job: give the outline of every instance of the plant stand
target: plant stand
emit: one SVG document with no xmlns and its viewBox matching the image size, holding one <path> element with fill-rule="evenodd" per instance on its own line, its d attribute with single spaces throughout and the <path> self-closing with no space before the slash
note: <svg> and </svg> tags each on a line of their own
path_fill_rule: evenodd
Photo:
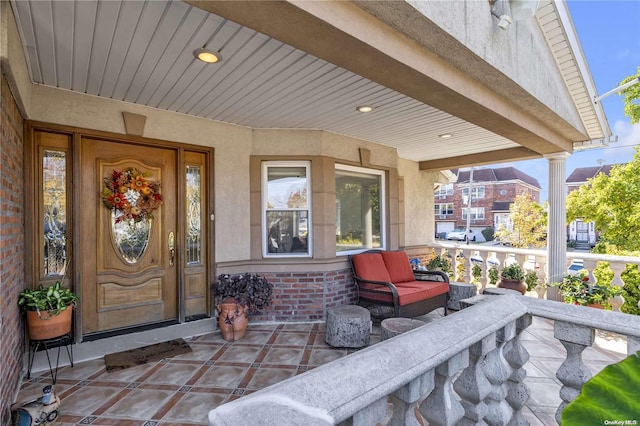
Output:
<svg viewBox="0 0 640 426">
<path fill-rule="evenodd" d="M 29 350 L 27 378 L 28 380 L 30 377 L 33 363 L 38 350 L 44 349 L 47 359 L 52 380 L 52 384 L 55 384 L 57 379 L 57 371 L 59 366 L 60 352 L 62 347 L 65 346 L 71 366 L 73 368 L 73 342 L 70 332 L 55 338 L 40 340 L 29 340 Z M 49 349 L 53 349 L 57 347 L 57 354 L 56 358 L 55 369 L 53 368 L 51 359 L 49 355 Z"/>
</svg>

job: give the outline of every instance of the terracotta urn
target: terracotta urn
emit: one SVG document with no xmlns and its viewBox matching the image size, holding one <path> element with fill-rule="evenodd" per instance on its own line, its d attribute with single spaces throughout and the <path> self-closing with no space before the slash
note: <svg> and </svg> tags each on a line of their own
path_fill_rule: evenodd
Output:
<svg viewBox="0 0 640 426">
<path fill-rule="evenodd" d="M 69 307 L 56 316 L 46 311 L 26 311 L 27 317 L 27 327 L 30 340 L 45 340 L 59 337 L 71 332 L 72 316 L 72 307 Z"/>
<path fill-rule="evenodd" d="M 234 341 L 243 338 L 246 332 L 246 328 L 248 323 L 244 307 L 235 302 L 229 302 L 225 303 L 222 303 L 217 306 L 219 313 L 218 321 L 222 336 L 226 341 Z"/>
<path fill-rule="evenodd" d="M 498 288 L 504 288 L 518 291 L 524 295 L 527 290 L 527 284 L 522 281 L 514 279 L 501 278 L 497 285 Z"/>
</svg>

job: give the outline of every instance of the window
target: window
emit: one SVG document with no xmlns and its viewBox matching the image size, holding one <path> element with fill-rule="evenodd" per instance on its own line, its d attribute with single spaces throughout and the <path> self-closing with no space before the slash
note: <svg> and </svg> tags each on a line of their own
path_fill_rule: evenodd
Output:
<svg viewBox="0 0 640 426">
<path fill-rule="evenodd" d="M 385 190 L 384 172 L 356 167 L 337 165 L 335 174 L 336 184 L 336 254 L 348 254 L 372 248 L 384 248 L 385 244 L 383 232 L 385 216 L 384 208 Z"/>
<path fill-rule="evenodd" d="M 479 220 L 484 219 L 484 209 L 485 208 L 481 207 L 470 208 L 471 214 L 471 220 Z M 463 208 L 462 211 L 462 219 L 466 221 L 468 208 Z"/>
<path fill-rule="evenodd" d="M 435 213 L 436 217 L 444 215 L 453 215 L 453 204 L 451 203 L 446 203 L 442 204 L 435 204 Z"/>
<path fill-rule="evenodd" d="M 485 198 L 485 190 L 484 186 L 474 186 L 471 191 L 472 195 L 472 201 L 477 199 L 481 199 Z M 469 190 L 468 186 L 467 188 L 462 188 L 462 196 L 465 201 L 467 196 L 468 197 Z"/>
<path fill-rule="evenodd" d="M 67 200 L 67 157 L 65 152 L 47 149 L 42 152 L 42 176 L 43 218 L 43 251 L 43 258 L 41 262 L 45 276 L 55 276 L 64 274 L 67 258 L 67 235 L 66 231 L 67 219 Z"/>
<path fill-rule="evenodd" d="M 311 222 L 310 214 L 311 210 L 309 194 L 311 194 L 310 185 L 310 162 L 264 162 L 263 167 L 263 236 L 263 252 L 266 257 L 287 256 L 310 256 Z"/>
<path fill-rule="evenodd" d="M 452 183 L 448 184 L 442 185 L 433 193 L 437 197 L 447 197 L 445 196 L 453 195 L 454 191 L 454 187 Z"/>
</svg>

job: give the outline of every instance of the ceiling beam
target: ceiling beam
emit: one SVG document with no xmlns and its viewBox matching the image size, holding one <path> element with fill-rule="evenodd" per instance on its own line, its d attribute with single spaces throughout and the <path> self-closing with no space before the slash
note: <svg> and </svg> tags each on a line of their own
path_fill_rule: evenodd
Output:
<svg viewBox="0 0 640 426">
<path fill-rule="evenodd" d="M 522 146 L 517 148 L 513 148 L 480 153 L 427 161 L 418 162 L 420 171 L 439 171 L 449 169 L 484 165 L 512 161 L 516 161 L 540 158 L 542 156 Z"/>
</svg>

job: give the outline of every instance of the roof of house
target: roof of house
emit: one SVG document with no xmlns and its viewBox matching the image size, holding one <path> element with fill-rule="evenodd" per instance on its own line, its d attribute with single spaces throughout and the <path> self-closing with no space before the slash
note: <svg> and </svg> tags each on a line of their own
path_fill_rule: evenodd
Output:
<svg viewBox="0 0 640 426">
<path fill-rule="evenodd" d="M 599 166 L 589 167 L 576 168 L 569 176 L 566 180 L 566 184 L 582 184 L 587 182 L 587 180 L 592 178 L 601 173 L 609 175 L 612 167 L 621 164 L 614 164 L 610 165 L 603 165 Z"/>
<path fill-rule="evenodd" d="M 513 167 L 505 167 L 503 168 L 496 168 L 474 169 L 473 180 L 475 182 L 498 182 L 519 180 L 541 190 L 539 182 L 533 177 Z M 469 183 L 470 171 L 451 170 L 459 177 L 456 183 Z"/>
</svg>

